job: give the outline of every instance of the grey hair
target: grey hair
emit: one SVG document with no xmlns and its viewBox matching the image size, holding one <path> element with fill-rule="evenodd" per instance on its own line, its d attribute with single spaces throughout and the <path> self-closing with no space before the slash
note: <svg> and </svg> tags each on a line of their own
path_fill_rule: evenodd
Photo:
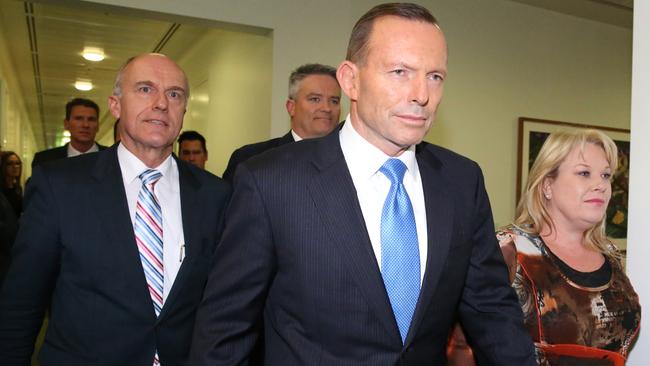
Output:
<svg viewBox="0 0 650 366">
<path fill-rule="evenodd" d="M 288 98 L 294 100 L 298 91 L 299 87 L 299 82 L 308 76 L 313 75 L 326 75 L 331 77 L 338 83 L 336 76 L 336 69 L 330 66 L 316 63 L 311 64 L 306 64 L 299 67 L 292 72 L 289 78 L 288 93 Z"/>
<path fill-rule="evenodd" d="M 128 65 L 137 57 L 136 56 L 129 57 L 120 67 L 118 70 L 115 81 L 113 87 L 113 95 L 118 96 L 116 97 L 121 97 L 122 93 L 121 85 L 123 74 Z"/>
</svg>

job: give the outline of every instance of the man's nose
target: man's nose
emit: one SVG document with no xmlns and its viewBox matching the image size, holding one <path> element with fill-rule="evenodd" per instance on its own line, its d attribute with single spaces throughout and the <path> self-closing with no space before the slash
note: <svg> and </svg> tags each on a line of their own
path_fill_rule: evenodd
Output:
<svg viewBox="0 0 650 366">
<path fill-rule="evenodd" d="M 164 93 L 158 93 L 157 97 L 154 102 L 155 103 L 154 108 L 155 109 L 166 111 L 167 110 L 169 101 L 168 102 L 167 95 Z"/>
<path fill-rule="evenodd" d="M 331 112 L 332 109 L 331 102 L 325 100 L 320 103 L 320 110 L 326 112 Z"/>
<path fill-rule="evenodd" d="M 418 104 L 419 105 L 423 106 L 427 104 L 429 99 L 429 91 L 426 78 L 414 78 L 412 81 L 409 100 Z"/>
</svg>

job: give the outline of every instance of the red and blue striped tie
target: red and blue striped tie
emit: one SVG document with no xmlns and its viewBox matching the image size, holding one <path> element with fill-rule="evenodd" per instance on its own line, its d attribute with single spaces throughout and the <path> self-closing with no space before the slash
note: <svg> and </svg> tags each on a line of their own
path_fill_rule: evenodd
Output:
<svg viewBox="0 0 650 366">
<path fill-rule="evenodd" d="M 154 193 L 154 186 L 163 175 L 158 171 L 153 169 L 148 169 L 139 175 L 142 182 L 142 186 L 139 192 L 136 207 L 136 213 L 134 227 L 135 236 L 143 269 L 156 316 L 159 316 L 163 303 L 164 266 L 163 265 L 163 224 L 161 207 Z M 156 350 L 153 365 L 160 365 L 157 351 Z"/>
</svg>

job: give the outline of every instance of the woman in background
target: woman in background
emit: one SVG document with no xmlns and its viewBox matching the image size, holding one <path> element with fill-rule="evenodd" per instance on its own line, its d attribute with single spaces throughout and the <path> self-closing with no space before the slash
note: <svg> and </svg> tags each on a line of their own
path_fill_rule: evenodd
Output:
<svg viewBox="0 0 650 366">
<path fill-rule="evenodd" d="M 559 132 L 551 134 L 543 146 L 529 173 L 526 188 L 517 208 L 515 223 L 496 233 L 510 274 L 510 279 L 519 299 L 524 315 L 524 323 L 535 343 L 537 360 L 540 365 L 615 365 L 622 366 L 639 331 L 641 313 L 638 297 L 623 270 L 618 250 L 605 236 L 606 209 L 611 197 L 611 178 L 617 167 L 617 147 L 609 137 L 596 130 L 581 130 L 572 132 Z M 451 346 L 463 342 L 461 331 L 450 343 L 450 364 L 461 357 L 454 353 L 462 350 Z"/>
<path fill-rule="evenodd" d="M 21 185 L 22 163 L 20 157 L 15 153 L 11 151 L 2 152 L 0 159 L 0 181 L 2 185 L 2 192 L 11 205 L 17 218 L 20 217 L 22 210 L 22 195 L 23 193 Z"/>
</svg>

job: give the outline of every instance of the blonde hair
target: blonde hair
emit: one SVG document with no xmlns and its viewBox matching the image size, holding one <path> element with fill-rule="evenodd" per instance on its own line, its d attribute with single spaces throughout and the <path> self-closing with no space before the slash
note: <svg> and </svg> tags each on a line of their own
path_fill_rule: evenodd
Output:
<svg viewBox="0 0 650 366">
<path fill-rule="evenodd" d="M 547 227 L 553 232 L 554 224 L 547 209 L 543 189 L 544 180 L 548 178 L 553 179 L 557 176 L 559 167 L 576 146 L 582 152 L 587 144 L 595 144 L 603 149 L 613 177 L 618 164 L 618 149 L 610 137 L 599 131 L 591 129 L 582 129 L 578 130 L 554 132 L 547 138 L 530 170 L 525 188 L 517 207 L 514 224 L 528 233 L 539 235 L 542 228 Z M 584 233 L 583 243 L 587 246 L 600 252 L 609 257 L 619 258 L 620 256 L 615 247 L 607 238 L 605 232 L 606 214 L 599 222 Z"/>
</svg>

